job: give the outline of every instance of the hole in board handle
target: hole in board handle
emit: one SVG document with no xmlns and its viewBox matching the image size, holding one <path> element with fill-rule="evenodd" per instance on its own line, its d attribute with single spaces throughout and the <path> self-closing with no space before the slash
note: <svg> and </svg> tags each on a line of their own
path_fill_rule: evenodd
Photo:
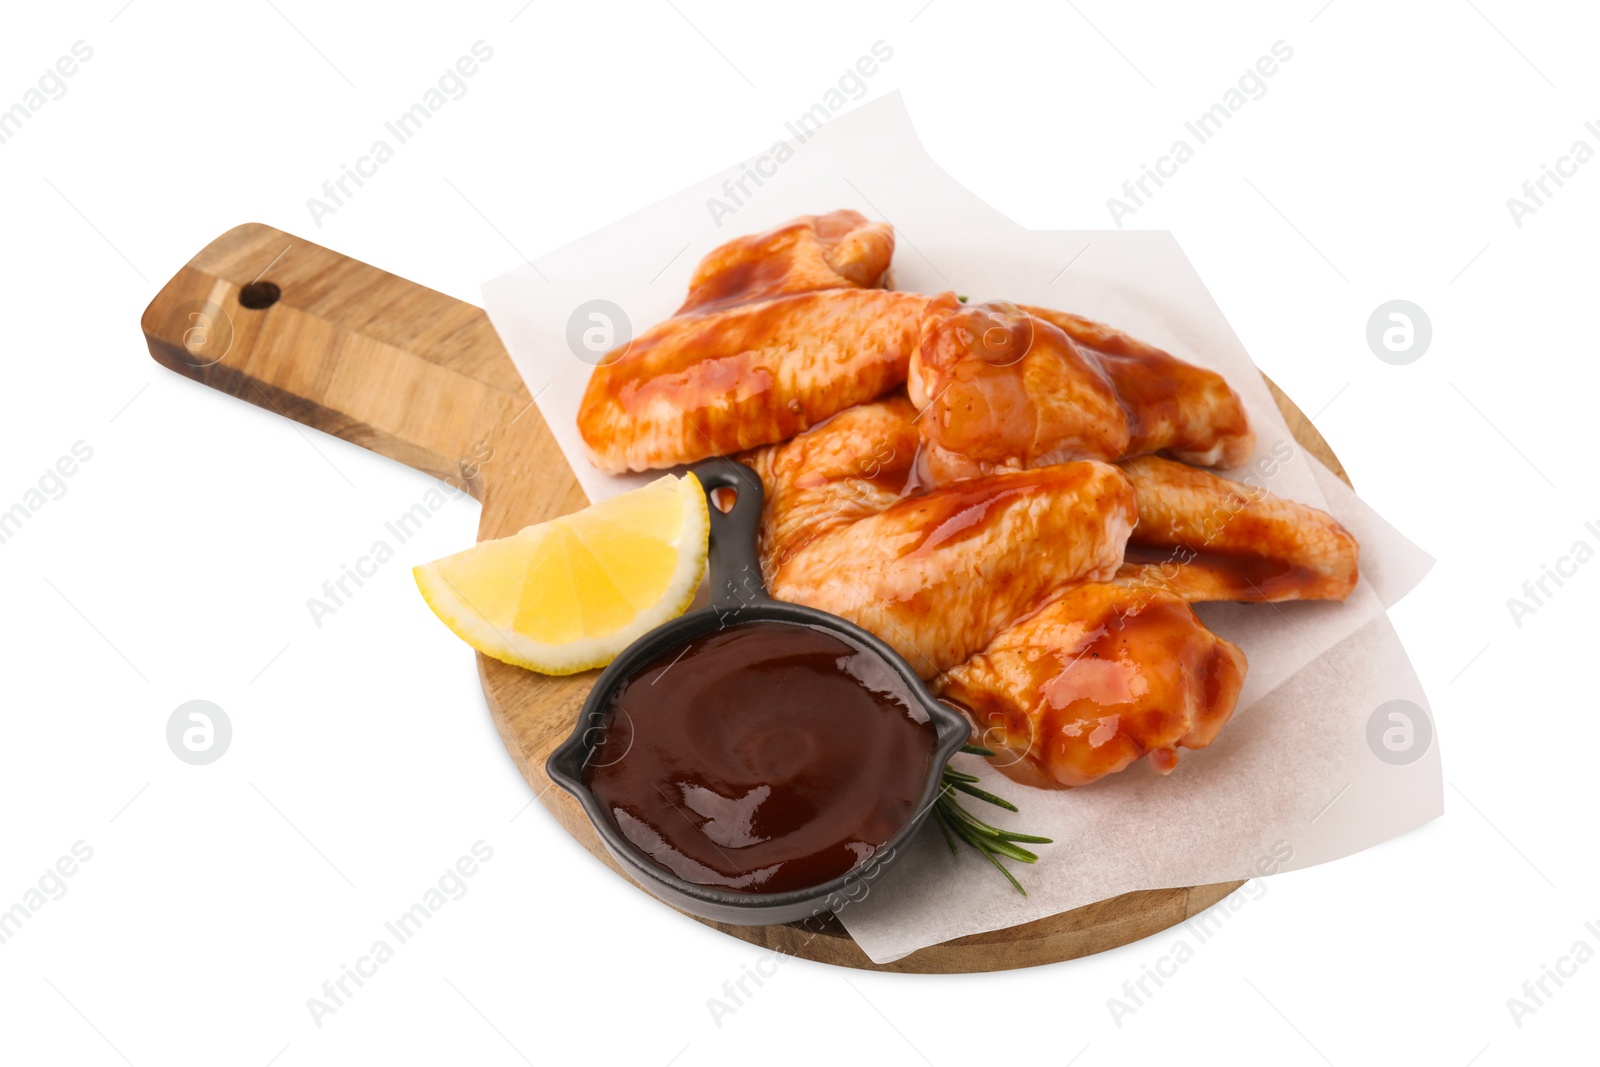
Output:
<svg viewBox="0 0 1600 1067">
<path fill-rule="evenodd" d="M 238 298 L 240 305 L 248 309 L 259 310 L 268 308 L 278 301 L 281 295 L 281 290 L 279 286 L 269 281 L 255 281 L 241 288 Z"/>
</svg>

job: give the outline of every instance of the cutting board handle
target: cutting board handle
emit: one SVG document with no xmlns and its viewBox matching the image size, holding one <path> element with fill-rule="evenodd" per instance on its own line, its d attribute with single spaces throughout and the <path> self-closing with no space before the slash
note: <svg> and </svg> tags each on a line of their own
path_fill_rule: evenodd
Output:
<svg viewBox="0 0 1600 1067">
<path fill-rule="evenodd" d="M 465 489 L 485 504 L 484 529 L 514 528 L 584 506 L 583 494 L 569 474 L 538 499 L 514 490 L 496 494 L 495 486 L 515 486 L 511 471 L 525 463 L 548 464 L 553 471 L 568 469 L 484 310 L 263 224 L 244 224 L 209 243 L 159 291 L 141 320 L 152 357 L 180 374 L 384 455 Z"/>
</svg>

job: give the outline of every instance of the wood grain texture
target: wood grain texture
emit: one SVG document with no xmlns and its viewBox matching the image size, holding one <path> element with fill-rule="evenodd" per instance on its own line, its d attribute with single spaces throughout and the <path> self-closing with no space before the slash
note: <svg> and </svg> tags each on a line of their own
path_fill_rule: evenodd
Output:
<svg viewBox="0 0 1600 1067">
<path fill-rule="evenodd" d="M 587 501 L 483 310 L 262 224 L 245 224 L 215 239 L 167 283 L 145 311 L 141 325 L 154 359 L 180 374 L 462 486 L 483 504 L 478 538 L 495 538 L 585 506 Z M 890 965 L 873 965 L 835 919 L 821 924 L 747 927 L 706 924 L 754 944 L 841 966 L 902 972 L 949 973 L 1013 969 L 1072 959 L 1129 943 L 1185 921 L 1244 883 L 1231 883 L 1130 893 L 1028 924 L 933 945 Z M 573 798 L 550 786 L 543 769 L 548 754 L 567 736 L 597 672 L 551 679 L 479 655 L 479 674 L 497 729 L 522 775 L 559 823 L 603 863 L 622 876 Z M 1268 385 L 1300 444 L 1345 478 L 1337 459 L 1303 413 L 1269 381 Z M 282 294 L 269 306 L 255 310 L 240 303 L 241 290 L 257 282 L 274 283 Z"/>
</svg>

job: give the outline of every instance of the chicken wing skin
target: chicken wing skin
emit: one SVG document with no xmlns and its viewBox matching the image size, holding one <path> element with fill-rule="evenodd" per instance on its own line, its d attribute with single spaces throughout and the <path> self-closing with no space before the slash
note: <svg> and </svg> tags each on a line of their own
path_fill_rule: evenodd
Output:
<svg viewBox="0 0 1600 1067">
<path fill-rule="evenodd" d="M 854 621 L 892 645 L 923 677 L 932 677 L 983 648 L 1002 629 L 1058 589 L 1080 581 L 1110 579 L 1121 562 L 1124 542 L 1136 519 L 1131 485 L 1116 467 L 1096 462 L 1081 462 L 983 477 L 908 497 L 813 540 L 776 566 L 769 590 L 777 598 L 820 608 Z"/>
<path fill-rule="evenodd" d="M 1221 600 L 1252 602 L 1348 598 L 1359 578 L 1359 545 L 1351 534 L 1328 513 L 1172 460 L 1149 455 L 1120 465 L 1136 489 L 1139 520 L 1130 540 L 1121 578 L 1196 601 Z"/>
<path fill-rule="evenodd" d="M 882 400 L 854 406 L 785 443 L 764 447 L 740 458 L 758 473 L 765 489 L 760 541 L 760 557 L 765 581 L 770 585 L 780 567 L 813 542 L 853 522 L 885 510 L 904 495 L 918 445 L 915 411 L 903 392 Z"/>
<path fill-rule="evenodd" d="M 1025 305 L 1022 310 L 1055 326 L 1097 359 L 1128 413 L 1130 433 L 1129 457 L 1160 452 L 1192 466 L 1230 468 L 1244 463 L 1254 451 L 1255 437 L 1240 398 L 1219 374 L 1188 363 L 1112 327 L 1065 312 Z"/>
<path fill-rule="evenodd" d="M 783 440 L 851 406 L 878 398 L 904 381 L 927 295 L 853 288 L 794 294 L 712 312 L 672 318 L 637 337 L 626 351 L 595 368 L 579 407 L 578 428 L 595 466 L 612 473 L 663 468 Z"/>
<path fill-rule="evenodd" d="M 886 280 L 895 244 L 891 225 L 873 222 L 853 210 L 839 210 L 824 215 L 802 216 L 762 234 L 736 238 L 709 253 L 700 263 L 691 278 L 688 298 L 675 314 L 684 315 L 789 294 L 850 287 L 880 288 Z"/>
<path fill-rule="evenodd" d="M 1024 784 L 1057 788 L 1085 786 L 1146 756 L 1163 775 L 1177 766 L 1177 748 L 1200 749 L 1210 744 L 1232 715 L 1246 673 L 1246 657 L 1237 647 L 1207 630 L 1182 599 L 1164 592 L 1147 598 L 1114 582 L 1081 584 L 1063 591 L 1033 615 L 1001 631 L 987 648 L 946 673 L 941 696 L 966 710 L 980 743 L 998 752 L 993 765 Z"/>
<path fill-rule="evenodd" d="M 909 374 L 909 393 L 922 414 L 923 460 L 930 483 L 940 484 L 1002 469 L 1025 469 L 1073 459 L 1119 460 L 1129 453 L 1128 421 L 1104 369 L 1060 330 L 1012 305 L 996 303 L 968 307 L 942 297 L 929 304 Z"/>
<path fill-rule="evenodd" d="M 924 462 L 930 481 L 938 483 L 1005 468 L 1026 468 L 1074 459 L 1117 460 L 1163 450 L 1188 461 L 1229 466 L 1244 461 L 1254 449 L 1254 436 L 1239 398 L 1219 375 L 1184 362 L 1109 327 L 1065 313 L 1002 303 L 965 306 L 946 294 L 929 304 L 909 373 L 910 397 L 923 413 Z"/>
</svg>

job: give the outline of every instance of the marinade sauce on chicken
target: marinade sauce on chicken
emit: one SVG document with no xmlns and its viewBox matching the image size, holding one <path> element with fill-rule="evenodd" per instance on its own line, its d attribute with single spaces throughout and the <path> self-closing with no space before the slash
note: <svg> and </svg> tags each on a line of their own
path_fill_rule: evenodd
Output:
<svg viewBox="0 0 1600 1067">
<path fill-rule="evenodd" d="M 757 621 L 699 637 L 647 665 L 619 687 L 611 702 L 605 743 L 597 747 L 584 777 L 608 817 L 637 850 L 677 877 L 697 884 L 748 893 L 776 893 L 818 886 L 866 862 L 913 817 L 933 761 L 936 731 L 906 683 L 880 656 L 842 634 L 799 624 Z"/>
</svg>

